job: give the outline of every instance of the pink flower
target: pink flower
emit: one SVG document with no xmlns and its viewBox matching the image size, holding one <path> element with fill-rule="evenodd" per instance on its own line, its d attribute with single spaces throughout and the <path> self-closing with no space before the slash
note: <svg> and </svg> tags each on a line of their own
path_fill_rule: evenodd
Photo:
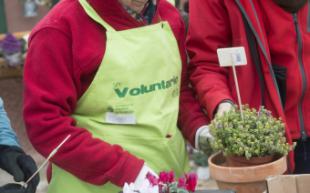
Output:
<svg viewBox="0 0 310 193">
<path fill-rule="evenodd" d="M 197 175 L 195 173 L 192 173 L 184 175 L 186 176 L 186 189 L 191 192 L 194 192 L 197 184 Z"/>
<path fill-rule="evenodd" d="M 175 178 L 174 180 L 174 172 L 172 171 L 171 170 L 168 174 L 168 179 L 169 183 L 170 183 L 174 182 Z"/>
<path fill-rule="evenodd" d="M 179 178 L 178 181 L 178 188 L 181 188 L 186 189 L 186 179 L 184 178 Z"/>
<path fill-rule="evenodd" d="M 159 182 L 166 183 L 172 183 L 174 180 L 174 172 L 172 171 L 168 172 L 161 172 L 159 175 Z"/>
<path fill-rule="evenodd" d="M 148 172 L 146 176 L 146 177 L 149 181 L 152 186 L 154 186 L 158 185 L 158 179 L 155 177 L 157 176 L 155 176 L 149 172 Z"/>
<path fill-rule="evenodd" d="M 174 172 L 172 171 L 168 172 L 162 172 L 159 174 L 159 178 L 150 173 L 147 173 L 146 177 L 152 186 L 154 186 L 158 185 L 159 191 L 161 193 L 168 193 L 176 188 L 179 189 L 179 188 L 190 192 L 194 192 L 197 184 L 197 175 L 194 173 L 185 174 L 185 177 L 180 178 L 178 179 L 178 183 L 175 183 L 176 178 L 175 180 Z"/>
</svg>

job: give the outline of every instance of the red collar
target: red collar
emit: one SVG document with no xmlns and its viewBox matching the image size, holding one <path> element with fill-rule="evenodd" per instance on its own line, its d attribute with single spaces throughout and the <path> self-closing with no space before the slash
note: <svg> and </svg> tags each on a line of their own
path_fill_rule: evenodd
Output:
<svg viewBox="0 0 310 193">
<path fill-rule="evenodd" d="M 87 0 L 90 4 L 102 18 L 103 19 L 110 24 L 116 23 L 119 25 L 115 26 L 111 25 L 117 30 L 122 30 L 129 29 L 146 25 L 144 22 L 140 22 L 136 20 L 129 14 L 127 12 L 122 6 L 119 2 L 118 0 Z M 158 9 L 157 9 L 152 23 L 156 23 L 160 21 L 160 17 L 159 14 Z M 161 0 L 157 0 L 157 5 L 159 5 L 160 1 Z"/>
</svg>

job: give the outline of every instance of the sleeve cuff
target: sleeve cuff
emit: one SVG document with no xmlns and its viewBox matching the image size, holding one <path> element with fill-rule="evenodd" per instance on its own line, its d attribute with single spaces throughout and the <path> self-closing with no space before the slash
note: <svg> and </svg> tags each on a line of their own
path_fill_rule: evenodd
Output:
<svg viewBox="0 0 310 193">
<path fill-rule="evenodd" d="M 134 182 L 137 187 L 141 187 L 148 173 L 150 173 L 155 176 L 158 177 L 158 175 L 149 167 L 145 164 L 144 164 L 137 177 L 135 181 Z"/>
<path fill-rule="evenodd" d="M 202 130 L 208 129 L 209 131 L 209 127 L 206 125 L 204 125 L 199 128 L 198 129 L 195 136 L 195 149 L 199 150 L 199 138 L 200 134 L 204 131 Z"/>
<path fill-rule="evenodd" d="M 127 160 L 119 170 L 112 178 L 111 176 L 111 182 L 115 184 L 120 187 L 123 187 L 125 183 L 130 183 L 135 181 L 141 170 L 144 164 L 144 161 L 133 156 L 129 156 L 128 160 Z"/>
</svg>

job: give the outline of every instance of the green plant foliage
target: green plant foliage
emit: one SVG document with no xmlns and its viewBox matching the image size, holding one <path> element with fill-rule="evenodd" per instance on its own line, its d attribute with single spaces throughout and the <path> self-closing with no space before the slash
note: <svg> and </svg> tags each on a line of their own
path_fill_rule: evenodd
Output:
<svg viewBox="0 0 310 193">
<path fill-rule="evenodd" d="M 218 151 L 222 151 L 224 155 L 245 156 L 248 160 L 252 157 L 258 157 L 270 155 L 286 155 L 289 150 L 289 145 L 286 141 L 285 134 L 285 127 L 281 119 L 272 118 L 271 112 L 262 107 L 257 111 L 256 109 L 252 109 L 247 106 L 243 106 L 244 121 L 242 119 L 238 108 L 234 108 L 228 112 L 225 113 L 221 116 L 217 116 L 210 124 L 211 133 L 214 137 L 214 140 L 211 145 L 214 150 Z"/>
<path fill-rule="evenodd" d="M 197 166 L 205 167 L 208 166 L 208 156 L 204 153 L 200 151 L 194 151 L 192 155 L 192 158 L 194 162 Z"/>
<path fill-rule="evenodd" d="M 209 144 L 213 143 L 210 141 L 213 141 L 209 138 L 205 136 L 199 136 L 199 149 L 203 152 L 204 156 L 208 157 L 215 152 L 213 151 L 215 150 L 213 150 L 211 145 Z"/>
</svg>

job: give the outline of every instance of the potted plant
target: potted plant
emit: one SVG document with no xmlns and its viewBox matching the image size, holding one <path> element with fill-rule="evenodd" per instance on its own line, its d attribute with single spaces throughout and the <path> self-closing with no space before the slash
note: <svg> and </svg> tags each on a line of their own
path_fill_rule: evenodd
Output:
<svg viewBox="0 0 310 193">
<path fill-rule="evenodd" d="M 210 127 L 211 133 L 214 138 L 211 145 L 214 150 L 221 152 L 210 157 L 209 161 L 210 173 L 212 177 L 216 180 L 220 188 L 236 190 L 239 193 L 260 193 L 266 190 L 266 185 L 265 180 L 267 176 L 283 174 L 287 169 L 286 156 L 289 151 L 289 144 L 286 142 L 284 124 L 281 119 L 274 118 L 268 110 L 262 107 L 258 110 L 243 106 L 243 118 L 238 108 L 234 108 L 222 116 L 218 116 L 211 122 Z"/>
<path fill-rule="evenodd" d="M 192 155 L 192 158 L 194 162 L 197 167 L 196 173 L 199 180 L 205 180 L 209 179 L 210 173 L 209 174 L 208 160 L 208 156 L 204 153 L 200 151 L 194 151 Z"/>
<path fill-rule="evenodd" d="M 15 37 L 11 34 L 7 34 L 3 40 L 0 45 L 2 54 L 3 54 L 5 60 L 10 67 L 14 67 L 18 66 L 22 64 L 22 42 L 20 41 Z"/>
</svg>

